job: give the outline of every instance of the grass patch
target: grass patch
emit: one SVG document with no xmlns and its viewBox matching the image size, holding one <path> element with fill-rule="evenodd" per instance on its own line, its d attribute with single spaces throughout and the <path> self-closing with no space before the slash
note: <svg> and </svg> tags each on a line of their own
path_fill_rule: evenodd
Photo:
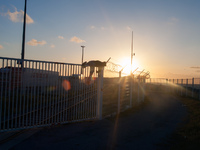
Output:
<svg viewBox="0 0 200 150">
<path fill-rule="evenodd" d="M 172 145 L 170 149 L 175 150 L 179 150 L 194 149 L 199 149 L 200 147 L 200 101 L 190 98 L 180 98 L 183 104 L 184 105 L 186 106 L 188 111 L 188 115 L 185 119 L 185 122 L 183 126 L 178 129 L 177 130 L 172 136 L 171 143 Z"/>
</svg>

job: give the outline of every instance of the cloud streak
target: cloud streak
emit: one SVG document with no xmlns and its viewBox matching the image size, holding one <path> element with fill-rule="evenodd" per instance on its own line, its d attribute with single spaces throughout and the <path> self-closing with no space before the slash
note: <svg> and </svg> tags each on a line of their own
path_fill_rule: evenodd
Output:
<svg viewBox="0 0 200 150">
<path fill-rule="evenodd" d="M 5 15 L 9 17 L 9 19 L 13 22 L 23 22 L 24 18 L 23 20 L 24 16 L 24 11 L 23 10 L 17 11 L 16 7 L 14 12 L 10 12 L 8 9 L 8 11 Z M 34 23 L 33 19 L 27 14 L 26 15 L 26 23 L 29 24 Z"/>
<path fill-rule="evenodd" d="M 70 41 L 70 42 L 81 43 L 85 42 L 85 40 L 83 40 L 75 36 L 71 38 Z"/>
<path fill-rule="evenodd" d="M 62 36 L 58 36 L 59 39 L 64 39 L 64 37 Z"/>
<path fill-rule="evenodd" d="M 200 67 L 196 66 L 193 66 L 189 68 L 196 69 L 200 69 Z"/>
<path fill-rule="evenodd" d="M 46 41 L 42 40 L 43 41 L 38 41 L 35 39 L 33 39 L 30 41 L 26 43 L 31 46 L 44 45 L 46 44 Z"/>
</svg>

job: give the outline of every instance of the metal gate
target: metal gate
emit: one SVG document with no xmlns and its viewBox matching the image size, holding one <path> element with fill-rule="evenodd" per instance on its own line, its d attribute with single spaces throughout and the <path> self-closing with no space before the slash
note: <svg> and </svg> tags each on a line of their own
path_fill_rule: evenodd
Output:
<svg viewBox="0 0 200 150">
<path fill-rule="evenodd" d="M 73 64 L 52 62 L 31 60 L 24 60 L 23 62 L 19 59 L 0 57 L 0 128 L 0 132 L 29 128 L 52 125 L 55 124 L 61 124 L 71 122 L 93 119 L 101 119 L 102 103 L 102 91 L 103 69 L 95 68 L 94 74 L 90 78 L 90 66 L 83 69 L 80 64 Z"/>
</svg>

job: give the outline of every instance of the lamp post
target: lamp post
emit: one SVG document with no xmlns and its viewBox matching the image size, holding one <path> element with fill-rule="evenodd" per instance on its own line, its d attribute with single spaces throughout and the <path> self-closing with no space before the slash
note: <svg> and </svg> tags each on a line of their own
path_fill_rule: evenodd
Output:
<svg viewBox="0 0 200 150">
<path fill-rule="evenodd" d="M 84 52 L 84 50 L 85 46 L 81 46 L 82 48 L 82 64 L 83 64 Z"/>
<path fill-rule="evenodd" d="M 25 37 L 26 23 L 26 6 L 27 0 L 25 0 L 24 11 L 24 17 L 23 28 L 23 32 L 22 43 L 22 47 L 21 60 L 21 65 L 23 66 L 24 55 L 25 51 Z"/>
<path fill-rule="evenodd" d="M 85 46 L 81 46 L 82 48 L 82 65 L 83 63 L 84 51 Z M 81 74 L 83 74 L 83 68 L 81 68 Z"/>
</svg>

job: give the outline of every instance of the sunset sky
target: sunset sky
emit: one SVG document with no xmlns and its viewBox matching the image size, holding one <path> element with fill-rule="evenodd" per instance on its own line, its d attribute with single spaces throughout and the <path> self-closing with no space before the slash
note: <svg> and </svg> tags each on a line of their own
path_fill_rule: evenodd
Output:
<svg viewBox="0 0 200 150">
<path fill-rule="evenodd" d="M 141 68 L 150 71 L 151 77 L 180 78 L 200 77 L 200 0 L 27 0 L 27 13 L 26 44 L 25 59 L 45 60 L 69 63 L 81 63 L 81 45 L 86 45 L 84 61 L 95 60 L 106 61 L 110 56 L 112 62 L 124 65 L 125 59 L 130 63 L 131 41 L 131 32 L 134 31 L 134 48 L 136 54 L 134 58 L 135 63 Z M 4 57 L 21 58 L 21 52 L 22 30 L 23 26 L 22 21 L 24 6 L 24 0 L 0 0 L 0 56 Z"/>
</svg>

